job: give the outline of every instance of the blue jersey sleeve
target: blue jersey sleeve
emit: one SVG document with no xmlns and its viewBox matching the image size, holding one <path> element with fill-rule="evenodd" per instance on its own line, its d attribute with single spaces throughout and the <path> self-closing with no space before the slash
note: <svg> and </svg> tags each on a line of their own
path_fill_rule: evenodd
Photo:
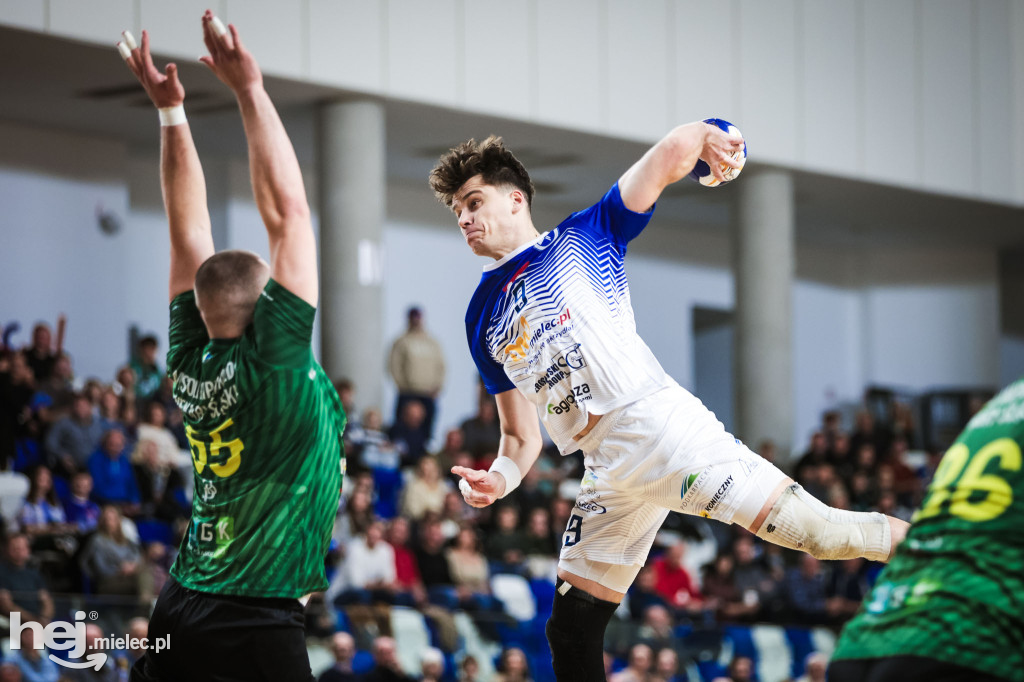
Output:
<svg viewBox="0 0 1024 682">
<path fill-rule="evenodd" d="M 622 247 L 641 233 L 648 223 L 653 214 L 654 206 L 646 213 L 637 213 L 624 206 L 617 181 L 599 202 L 584 210 L 574 214 L 561 224 L 594 231 L 611 239 Z"/>
<path fill-rule="evenodd" d="M 489 394 L 494 395 L 513 389 L 515 386 L 504 372 L 503 366 L 494 360 L 488 351 L 485 337 L 486 333 L 486 318 L 484 301 L 486 297 L 478 290 L 471 301 L 466 316 L 466 329 L 468 343 L 471 355 L 476 365 L 483 383 Z"/>
</svg>

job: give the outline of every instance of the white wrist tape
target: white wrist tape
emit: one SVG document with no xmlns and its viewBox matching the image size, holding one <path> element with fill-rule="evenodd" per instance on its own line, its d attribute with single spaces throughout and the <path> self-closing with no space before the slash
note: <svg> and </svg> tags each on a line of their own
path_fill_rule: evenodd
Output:
<svg viewBox="0 0 1024 682">
<path fill-rule="evenodd" d="M 504 492 L 501 497 L 503 498 L 508 495 L 520 485 L 522 479 L 522 475 L 517 465 L 513 460 L 506 456 L 500 456 L 492 463 L 488 472 L 499 473 L 504 477 L 506 483 Z"/>
<path fill-rule="evenodd" d="M 182 124 L 187 122 L 183 105 L 179 105 L 172 107 L 158 108 L 160 122 L 161 126 L 173 126 Z"/>
<path fill-rule="evenodd" d="M 873 561 L 887 561 L 892 547 L 891 529 L 886 515 L 875 512 L 853 512 L 829 507 L 808 493 L 798 484 L 794 484 L 784 490 L 756 534 L 760 538 L 781 546 L 806 552 L 819 559 L 837 560 L 864 557 Z"/>
</svg>

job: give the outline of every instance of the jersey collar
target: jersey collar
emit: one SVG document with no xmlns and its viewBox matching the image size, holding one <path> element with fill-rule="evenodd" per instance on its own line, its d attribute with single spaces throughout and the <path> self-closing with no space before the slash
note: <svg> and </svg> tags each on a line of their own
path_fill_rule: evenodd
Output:
<svg viewBox="0 0 1024 682">
<path fill-rule="evenodd" d="M 483 266 L 483 272 L 490 272 L 502 267 L 517 256 L 529 248 L 538 244 L 548 233 L 542 233 L 532 240 L 522 245 L 499 260 Z"/>
</svg>

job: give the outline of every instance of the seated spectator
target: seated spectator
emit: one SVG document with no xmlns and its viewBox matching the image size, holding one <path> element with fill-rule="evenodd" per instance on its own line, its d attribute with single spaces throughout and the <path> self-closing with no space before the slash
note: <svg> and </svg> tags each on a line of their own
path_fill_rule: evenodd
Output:
<svg viewBox="0 0 1024 682">
<path fill-rule="evenodd" d="M 524 559 L 525 539 L 518 529 L 519 516 L 517 509 L 509 504 L 505 504 L 497 509 L 495 527 L 493 532 L 489 533 L 485 545 L 485 552 L 489 560 L 515 566 Z"/>
<path fill-rule="evenodd" d="M 697 588 L 694 580 L 683 564 L 686 547 L 684 542 L 677 542 L 668 548 L 663 555 L 654 560 L 652 567 L 655 578 L 655 588 L 671 607 L 677 610 L 693 613 L 699 611 L 702 607 L 702 596 Z"/>
<path fill-rule="evenodd" d="M 494 682 L 533 682 L 529 672 L 526 656 L 522 650 L 516 647 L 509 647 L 502 651 L 498 666 L 498 673 L 494 678 Z"/>
<path fill-rule="evenodd" d="M 184 505 L 184 482 L 180 469 L 172 463 L 161 458 L 157 444 L 150 440 L 144 440 L 139 442 L 136 452 L 141 451 L 139 461 L 132 466 L 137 489 L 141 501 L 140 514 L 168 522 L 185 515 L 190 511 Z"/>
<path fill-rule="evenodd" d="M 376 520 L 367 530 L 365 536 L 357 536 L 349 541 L 345 549 L 345 557 L 330 586 L 327 591 L 327 601 L 336 605 L 353 604 L 369 604 L 375 602 L 391 603 L 397 588 L 394 550 L 383 538 L 384 524 Z"/>
<path fill-rule="evenodd" d="M 461 601 L 472 600 L 491 603 L 489 582 L 490 573 L 487 561 L 479 547 L 479 539 L 475 530 L 470 527 L 465 527 L 460 530 L 446 555 L 450 574 Z"/>
<path fill-rule="evenodd" d="M 53 343 L 53 336 L 50 327 L 46 324 L 41 322 L 36 324 L 33 328 L 31 345 L 24 347 L 21 352 L 27 364 L 32 370 L 36 381 L 41 383 L 49 379 L 58 356 L 61 352 L 61 337 L 59 333 L 56 348 Z M 63 314 L 57 323 L 60 327 L 63 323 Z"/>
<path fill-rule="evenodd" d="M 441 449 L 433 454 L 438 463 L 439 469 L 446 474 L 450 472 L 452 466 L 456 466 L 456 459 L 465 452 L 464 436 L 458 428 L 448 429 L 445 435 L 445 439 Z"/>
<path fill-rule="evenodd" d="M 317 682 L 354 682 L 359 678 L 354 674 L 352 665 L 355 653 L 355 641 L 348 632 L 335 632 L 331 639 L 330 649 L 335 661 L 333 665 L 325 671 L 317 678 Z"/>
<path fill-rule="evenodd" d="M 482 682 L 480 675 L 480 664 L 474 656 L 470 655 L 465 655 L 459 666 L 459 672 L 457 682 Z"/>
<path fill-rule="evenodd" d="M 50 462 L 59 473 L 69 477 L 76 471 L 87 466 L 90 456 L 100 444 L 104 434 L 99 420 L 93 416 L 92 405 L 83 393 L 73 397 L 71 414 L 58 420 L 46 435 L 45 449 Z"/>
<path fill-rule="evenodd" d="M 108 505 L 102 508 L 100 520 L 96 531 L 88 541 L 79 560 L 83 571 L 94 582 L 96 594 L 138 595 L 140 591 L 141 556 L 138 545 L 128 540 L 123 531 L 121 514 L 116 506 Z"/>
<path fill-rule="evenodd" d="M 129 645 L 134 643 L 137 646 L 131 647 L 122 652 L 118 652 L 116 656 L 124 669 L 129 670 L 144 655 L 146 648 L 141 645 L 141 640 L 147 639 L 148 635 L 149 622 L 147 618 L 141 617 L 137 617 L 129 620 L 127 631 L 127 638 Z"/>
<path fill-rule="evenodd" d="M 133 515 L 139 510 L 140 495 L 123 434 L 116 429 L 104 433 L 101 446 L 89 459 L 88 468 L 93 480 L 95 498 L 102 504 L 117 504 L 124 514 Z"/>
<path fill-rule="evenodd" d="M 454 596 L 454 587 L 445 550 L 445 542 L 440 521 L 435 517 L 427 516 L 420 525 L 420 539 L 414 551 L 421 578 L 431 601 L 452 609 L 458 606 L 457 600 Z"/>
<path fill-rule="evenodd" d="M 344 505 L 343 511 L 337 517 L 332 538 L 341 547 L 346 546 L 350 540 L 360 535 L 364 535 L 369 527 L 376 519 L 373 509 L 371 493 L 366 488 L 357 486 L 348 497 Z"/>
<path fill-rule="evenodd" d="M 420 519 L 428 512 L 441 513 L 444 507 L 446 493 L 453 491 L 450 483 L 441 477 L 440 470 L 436 460 L 432 457 L 425 456 L 420 458 L 416 465 L 416 473 L 407 484 L 402 495 L 402 515 L 416 521 Z M 406 405 L 419 405 L 419 403 L 410 402 Z"/>
<path fill-rule="evenodd" d="M 359 464 L 371 472 L 375 491 L 374 510 L 378 517 L 389 519 L 397 515 L 400 495 L 403 483 L 400 453 L 394 444 L 390 442 L 382 430 L 382 423 L 379 411 L 371 409 L 365 412 L 360 435 L 353 437 L 354 448 L 357 454 L 356 458 Z"/>
<path fill-rule="evenodd" d="M 714 682 L 753 682 L 753 661 L 749 658 L 745 656 L 735 656 L 730 663 L 728 667 L 728 676 L 724 678 L 715 678 Z"/>
<path fill-rule="evenodd" d="M 20 672 L 21 679 L 27 682 L 58 682 L 61 674 L 57 664 L 50 659 L 48 655 L 44 655 L 43 642 L 36 642 L 33 630 L 26 628 L 21 631 L 19 650 L 12 650 L 9 655 L 8 661 L 16 666 Z M 4 680 L 0 676 L 0 681 Z"/>
<path fill-rule="evenodd" d="M 420 654 L 421 668 L 421 675 L 418 682 L 441 682 L 444 671 L 444 656 L 441 650 L 434 647 L 429 647 Z"/>
<path fill-rule="evenodd" d="M 388 437 L 398 450 L 401 455 L 401 466 L 415 466 L 426 453 L 426 448 L 429 437 L 428 431 L 425 427 L 427 411 L 422 402 L 412 400 L 405 402 L 402 406 L 396 421 L 388 431 Z"/>
<path fill-rule="evenodd" d="M 0 565 L 0 612 L 5 614 L 20 613 L 22 622 L 32 621 L 47 625 L 53 617 L 54 607 L 52 599 L 40 572 L 29 563 L 31 555 L 28 537 L 23 534 L 14 534 L 8 537 L 6 544 L 6 555 Z"/>
<path fill-rule="evenodd" d="M 815 652 L 807 656 L 805 663 L 805 674 L 796 680 L 798 682 L 826 682 L 826 672 L 829 661 L 829 655 L 819 652 Z"/>
<path fill-rule="evenodd" d="M 120 430 L 127 436 L 127 429 L 121 420 L 121 416 L 123 411 L 122 400 L 111 388 L 107 388 L 102 393 L 100 397 L 98 412 L 98 420 L 104 433 L 112 429 L 116 429 Z"/>
<path fill-rule="evenodd" d="M 548 510 L 542 507 L 532 508 L 529 513 L 526 531 L 523 538 L 523 549 L 528 571 L 531 576 L 537 578 L 554 576 L 557 568 L 558 545 L 555 537 L 551 535 L 549 514 Z"/>
<path fill-rule="evenodd" d="M 158 340 L 155 336 L 148 335 L 141 338 L 138 343 L 136 356 L 130 364 L 135 376 L 135 388 L 137 400 L 143 401 L 151 399 L 159 389 L 162 377 L 162 373 L 157 362 Z"/>
<path fill-rule="evenodd" d="M 29 492 L 18 516 L 18 520 L 22 531 L 30 537 L 38 545 L 50 549 L 54 548 L 54 539 L 74 532 L 75 528 L 67 523 L 66 517 L 53 486 L 52 475 L 45 466 L 40 465 L 31 470 Z"/>
<path fill-rule="evenodd" d="M 167 413 L 161 402 L 153 401 L 146 405 L 143 411 L 143 418 L 139 423 L 136 430 L 137 442 L 131 458 L 132 464 L 142 464 L 144 457 L 144 448 L 146 443 L 152 443 L 156 449 L 157 460 L 160 465 L 169 469 L 179 470 L 191 464 L 190 459 L 181 449 L 175 436 L 167 426 Z"/>
<path fill-rule="evenodd" d="M 682 682 L 686 678 L 678 676 L 679 666 L 679 657 L 677 653 L 674 649 L 666 647 L 658 650 L 655 656 L 655 664 L 653 673 L 651 677 L 652 682 Z"/>
<path fill-rule="evenodd" d="M 402 517 L 397 517 L 388 524 L 386 536 L 387 543 L 391 546 L 394 554 L 395 576 L 395 584 L 399 592 L 409 595 L 411 603 L 422 604 L 426 602 L 426 593 L 421 580 L 415 556 L 408 544 L 410 536 L 409 521 Z"/>
<path fill-rule="evenodd" d="M 62 414 L 69 409 L 76 394 L 74 375 L 71 358 L 65 353 L 60 353 L 57 357 L 49 378 L 45 380 L 36 380 L 37 391 L 50 397 L 55 411 Z M 92 406 L 91 396 L 83 391 Z"/>
<path fill-rule="evenodd" d="M 461 423 L 460 428 L 464 436 L 464 447 L 474 458 L 477 464 L 484 464 L 488 458 L 498 451 L 501 435 L 500 424 L 498 418 L 496 404 L 494 398 L 481 392 L 477 415 Z M 487 468 L 487 466 L 474 466 L 474 468 Z"/>
<path fill-rule="evenodd" d="M 168 557 L 167 546 L 157 541 L 153 541 L 146 544 L 139 576 L 140 600 L 144 602 L 154 602 L 168 580 L 170 564 Z"/>
<path fill-rule="evenodd" d="M 746 598 L 737 586 L 734 571 L 735 562 L 731 554 L 721 553 L 712 564 L 705 567 L 702 589 L 706 607 L 715 611 L 716 619 L 720 621 L 747 621 L 754 620 L 759 610 L 759 600 L 755 591 L 752 598 Z"/>
<path fill-rule="evenodd" d="M 757 557 L 757 550 L 750 535 L 742 535 L 735 541 L 733 550 L 735 559 L 734 579 L 745 603 L 752 603 L 758 607 L 755 617 L 760 615 L 769 616 L 778 609 L 779 590 L 778 586 L 779 580 Z"/>
<path fill-rule="evenodd" d="M 16 462 L 16 467 L 19 471 L 30 463 L 17 462 L 19 441 L 25 436 L 32 413 L 30 406 L 34 392 L 35 379 L 22 354 L 1 350 L 0 355 L 0 465 L 5 469 L 9 467 L 11 462 Z M 40 461 L 37 448 L 36 463 Z"/>
<path fill-rule="evenodd" d="M 65 514 L 67 522 L 74 525 L 80 534 L 86 534 L 94 530 L 98 523 L 100 515 L 100 507 L 90 499 L 93 486 L 92 476 L 86 471 L 79 471 L 71 479 L 70 493 L 64 505 Z"/>
<path fill-rule="evenodd" d="M 397 656 L 397 643 L 390 637 L 378 637 L 373 641 L 372 652 L 375 666 L 361 678 L 362 682 L 414 682 L 414 678 L 406 675 L 402 669 Z"/>
<path fill-rule="evenodd" d="M 658 650 L 667 647 L 675 647 L 678 643 L 674 633 L 674 625 L 671 613 L 668 609 L 660 605 L 650 605 L 644 613 L 642 623 L 637 633 L 637 637 L 644 643 L 650 646 L 652 650 Z"/>
<path fill-rule="evenodd" d="M 627 667 L 612 676 L 609 682 L 647 682 L 649 673 L 652 665 L 652 652 L 650 647 L 645 644 L 636 644 L 629 650 L 628 662 Z"/>
<path fill-rule="evenodd" d="M 452 540 L 466 523 L 475 523 L 479 516 L 479 512 L 465 503 L 461 493 L 451 489 L 446 495 L 444 505 L 440 517 L 442 531 L 446 541 Z"/>
<path fill-rule="evenodd" d="M 798 566 L 790 569 L 785 576 L 784 589 L 787 609 L 800 624 L 825 624 L 829 618 L 826 606 L 826 577 L 819 560 L 809 554 L 801 553 Z"/>
<path fill-rule="evenodd" d="M 864 558 L 855 558 L 838 562 L 838 566 L 833 565 L 833 569 L 830 573 L 826 588 L 826 606 L 831 619 L 835 623 L 843 623 L 854 615 L 860 606 L 869 589 L 869 585 L 864 573 L 865 562 Z"/>
<path fill-rule="evenodd" d="M 647 565 L 641 568 L 628 591 L 629 598 L 628 603 L 631 619 L 638 622 L 642 620 L 645 613 L 649 607 L 656 605 L 668 608 L 668 602 L 656 589 L 656 575 L 652 566 Z"/>
</svg>

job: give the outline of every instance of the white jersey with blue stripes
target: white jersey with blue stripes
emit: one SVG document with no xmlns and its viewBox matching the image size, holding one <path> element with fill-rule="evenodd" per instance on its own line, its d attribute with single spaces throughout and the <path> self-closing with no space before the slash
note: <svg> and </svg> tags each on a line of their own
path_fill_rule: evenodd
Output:
<svg viewBox="0 0 1024 682">
<path fill-rule="evenodd" d="M 627 243 L 641 232 L 652 213 L 635 213 L 624 206 L 616 183 L 598 203 L 565 219 L 560 225 L 485 268 L 466 315 L 467 334 L 471 352 L 488 391 L 495 394 L 516 388 L 537 407 L 538 413 L 552 439 L 564 454 L 576 450 L 572 437 L 586 427 L 589 414 L 602 415 L 657 391 L 670 379 L 637 332 L 624 267 Z"/>
</svg>

